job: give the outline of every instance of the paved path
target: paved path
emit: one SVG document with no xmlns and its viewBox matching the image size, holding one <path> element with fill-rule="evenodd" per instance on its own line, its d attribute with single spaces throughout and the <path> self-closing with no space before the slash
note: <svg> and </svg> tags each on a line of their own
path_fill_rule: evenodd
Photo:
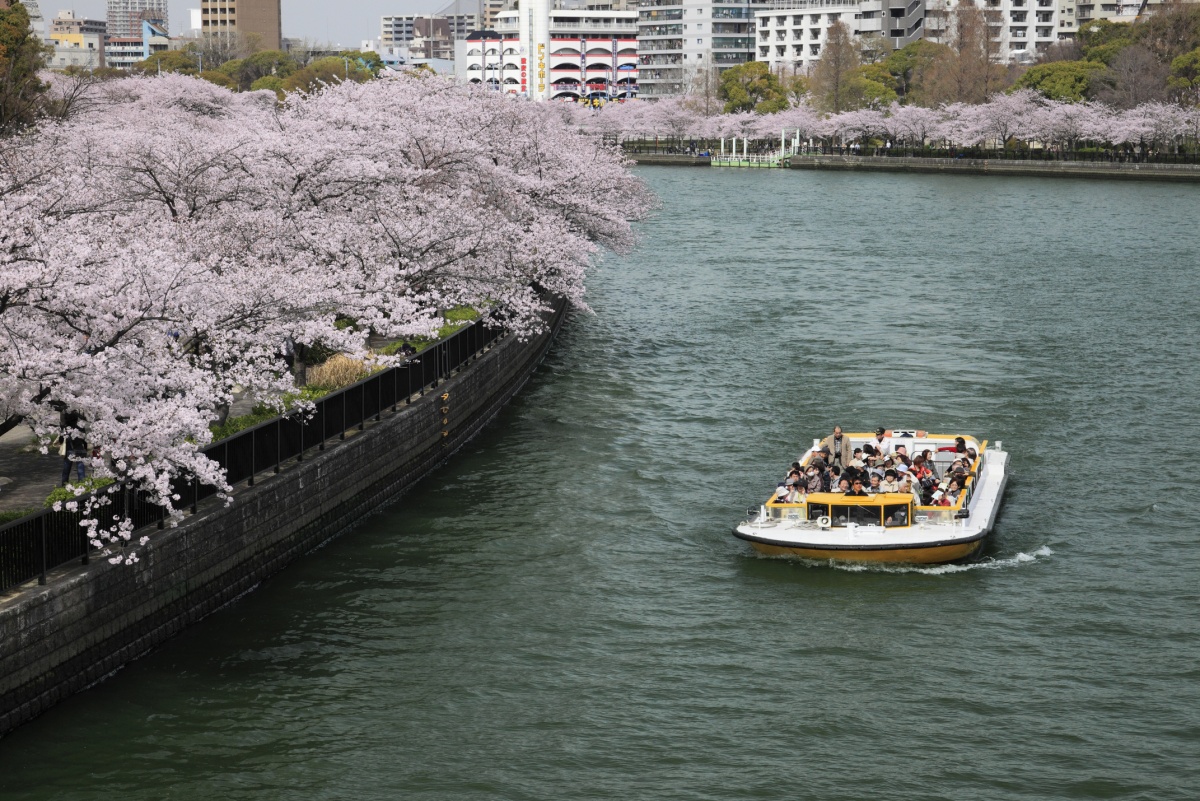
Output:
<svg viewBox="0 0 1200 801">
<path fill-rule="evenodd" d="M 41 509 L 49 493 L 58 486 L 61 479 L 62 458 L 55 452 L 44 455 L 37 451 L 34 435 L 29 427 L 22 425 L 0 437 L 0 512 Z M 239 397 L 232 404 L 231 417 L 252 412 L 254 404 L 247 399 Z"/>
<path fill-rule="evenodd" d="M 61 476 L 62 458 L 55 453 L 40 454 L 34 444 L 35 440 L 32 430 L 25 426 L 18 426 L 0 438 L 0 512 L 23 510 L 40 510 L 46 498 L 53 489 L 57 487 Z"/>
</svg>

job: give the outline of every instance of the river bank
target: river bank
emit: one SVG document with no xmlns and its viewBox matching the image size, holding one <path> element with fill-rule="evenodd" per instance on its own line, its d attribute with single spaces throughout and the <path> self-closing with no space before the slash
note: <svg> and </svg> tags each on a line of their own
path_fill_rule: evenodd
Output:
<svg viewBox="0 0 1200 801">
<path fill-rule="evenodd" d="M 837 155 L 803 155 L 784 158 L 783 167 L 793 169 L 960 175 L 1003 175 L 1029 177 L 1095 178 L 1146 181 L 1185 182 L 1200 182 L 1200 164 L 1178 164 L 1090 161 L 1049 161 L 967 158 L 884 157 Z M 710 157 L 684 154 L 646 153 L 633 152 L 628 154 L 638 165 L 655 166 L 712 166 Z"/>
<path fill-rule="evenodd" d="M 543 333 L 523 340 L 511 335 L 490 340 L 476 353 L 455 346 L 453 362 L 444 344 L 467 342 L 472 330 L 465 329 L 422 355 L 422 375 L 436 377 L 405 397 L 379 397 L 377 406 L 369 407 L 363 391 L 354 398 L 364 405 L 363 415 L 328 436 L 324 424 L 298 456 L 272 465 L 253 461 L 248 483 L 237 488 L 229 505 L 216 498 L 193 500 L 191 513 L 178 527 L 154 532 L 152 525 L 133 534 L 154 533 L 138 551 L 139 565 L 114 565 L 101 557 L 51 569 L 44 586 L 32 579 L 0 595 L 0 735 L 34 718 L 72 694 L 93 685 L 187 627 L 248 592 L 288 564 L 387 505 L 449 457 L 483 428 L 527 381 L 555 337 L 566 315 L 566 301 L 558 300 Z M 345 419 L 350 388 L 337 397 L 337 412 Z M 447 369 L 429 373 L 425 368 L 445 359 Z M 246 478 L 229 469 L 231 485 Z M 12 537 L 5 547 L 15 551 L 19 543 Z M 274 422 L 258 429 L 269 433 Z"/>
</svg>

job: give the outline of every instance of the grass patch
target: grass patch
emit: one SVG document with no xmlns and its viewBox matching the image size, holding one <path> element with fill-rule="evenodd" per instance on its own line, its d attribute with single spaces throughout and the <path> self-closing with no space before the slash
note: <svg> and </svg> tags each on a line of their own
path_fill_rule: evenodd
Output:
<svg viewBox="0 0 1200 801">
<path fill-rule="evenodd" d="M 80 487 L 84 488 L 84 495 L 115 483 L 113 478 L 98 478 L 88 477 L 81 482 L 77 482 L 64 487 L 54 489 L 49 495 L 44 503 L 44 508 L 51 508 L 55 502 L 66 502 L 76 500 L 77 496 L 72 487 Z"/>
<path fill-rule="evenodd" d="M 274 408 L 260 403 L 249 414 L 228 418 L 223 424 L 210 426 L 214 442 L 227 438 L 242 431 L 273 419 L 281 413 Z M 316 386 L 307 386 L 296 392 L 284 394 L 284 410 L 291 410 L 299 401 L 315 401 L 334 390 L 329 388 Z"/>
<path fill-rule="evenodd" d="M 406 341 L 419 352 L 440 340 L 446 338 L 473 321 L 479 319 L 479 313 L 470 306 L 461 306 L 442 312 L 443 323 L 434 337 L 414 337 Z M 385 346 L 377 351 L 381 354 L 389 356 L 398 354 L 404 341 L 398 341 Z"/>
<path fill-rule="evenodd" d="M 14 521 L 39 511 L 41 511 L 35 508 L 23 509 L 7 511 L 0 511 L 0 525 Z"/>
</svg>

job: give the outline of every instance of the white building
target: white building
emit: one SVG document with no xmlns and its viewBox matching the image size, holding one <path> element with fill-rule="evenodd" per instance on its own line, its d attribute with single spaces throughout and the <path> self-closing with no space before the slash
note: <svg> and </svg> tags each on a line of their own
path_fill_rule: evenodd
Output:
<svg viewBox="0 0 1200 801">
<path fill-rule="evenodd" d="M 499 12 L 495 31 L 478 31 L 456 45 L 455 73 L 462 81 L 492 86 L 507 93 L 539 100 L 613 99 L 634 97 L 638 92 L 637 11 L 575 5 L 569 0 L 523 0 L 521 9 Z"/>
<path fill-rule="evenodd" d="M 975 0 L 975 4 L 982 9 L 988 26 L 993 49 L 992 58 L 1001 63 L 1032 63 L 1040 53 L 1061 38 L 1069 38 L 1074 29 L 1068 30 L 1066 26 L 1060 26 L 1060 8 L 1065 10 L 1074 4 L 1058 0 Z M 926 39 L 935 42 L 946 42 L 953 29 L 952 0 L 928 0 Z"/>
<path fill-rule="evenodd" d="M 429 36 L 429 29 L 435 26 L 445 30 L 451 40 L 461 40 L 480 27 L 478 14 L 414 14 L 412 15 L 390 15 L 381 17 L 381 27 L 380 46 L 386 47 L 409 44 L 419 35 Z"/>
<path fill-rule="evenodd" d="M 771 8 L 755 10 L 757 34 L 757 60 L 768 63 L 774 72 L 781 68 L 790 68 L 806 74 L 820 58 L 830 25 L 842 22 L 863 49 L 898 49 L 923 37 L 925 30 L 925 0 L 863 0 L 859 2 L 844 0 L 776 0 Z"/>
<path fill-rule="evenodd" d="M 768 0 L 746 0 L 736 3 L 717 0 L 641 0 L 638 19 L 638 46 L 640 57 L 642 95 L 648 97 L 677 95 L 685 92 L 698 73 L 704 70 L 720 71 L 755 59 L 756 53 L 754 12 L 768 5 Z"/>
<path fill-rule="evenodd" d="M 67 67 L 76 67 L 88 69 L 96 69 L 105 65 L 104 33 L 52 33 L 50 41 L 54 51 L 47 57 L 47 66 L 53 69 L 63 69 Z"/>
</svg>

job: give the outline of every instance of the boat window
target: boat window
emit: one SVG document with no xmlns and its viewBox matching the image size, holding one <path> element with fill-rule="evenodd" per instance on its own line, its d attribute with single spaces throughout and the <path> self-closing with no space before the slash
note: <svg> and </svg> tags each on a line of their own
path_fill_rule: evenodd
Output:
<svg viewBox="0 0 1200 801">
<path fill-rule="evenodd" d="M 890 527 L 907 526 L 911 524 L 912 517 L 910 504 L 888 504 L 883 507 L 884 517 L 884 525 Z"/>
<path fill-rule="evenodd" d="M 877 526 L 881 525 L 881 513 L 882 507 L 873 505 L 869 506 L 847 505 L 834 505 L 831 516 L 833 527 L 844 526 L 850 523 L 858 525 L 872 525 Z"/>
<path fill-rule="evenodd" d="M 829 513 L 829 508 L 827 504 L 822 504 L 810 503 L 807 505 L 808 513 L 808 521 L 816 520 L 823 516 L 827 516 Z"/>
</svg>

